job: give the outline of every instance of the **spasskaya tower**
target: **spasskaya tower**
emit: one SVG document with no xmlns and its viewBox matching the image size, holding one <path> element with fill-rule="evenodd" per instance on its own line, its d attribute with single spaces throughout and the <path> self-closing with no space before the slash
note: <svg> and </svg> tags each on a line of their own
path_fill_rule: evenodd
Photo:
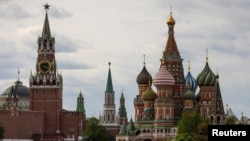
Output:
<svg viewBox="0 0 250 141">
<path fill-rule="evenodd" d="M 37 57 L 34 75 L 31 71 L 29 80 L 30 88 L 30 111 L 39 111 L 45 113 L 44 122 L 44 127 L 40 127 L 44 132 L 51 133 L 60 133 L 61 125 L 62 100 L 63 80 L 62 75 L 58 73 L 56 61 L 55 56 L 55 38 L 51 36 L 48 16 L 49 4 L 44 5 L 46 12 L 42 33 L 42 34 L 39 38 L 38 36 Z"/>
</svg>

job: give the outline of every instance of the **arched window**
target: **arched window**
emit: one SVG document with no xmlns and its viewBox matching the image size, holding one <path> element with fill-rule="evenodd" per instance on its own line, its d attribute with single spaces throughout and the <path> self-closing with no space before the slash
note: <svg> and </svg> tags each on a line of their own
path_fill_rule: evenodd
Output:
<svg viewBox="0 0 250 141">
<path fill-rule="evenodd" d="M 220 120 L 221 120 L 219 115 L 218 117 L 217 115 L 217 124 L 220 124 Z"/>
<path fill-rule="evenodd" d="M 210 116 L 210 119 L 213 124 L 214 117 L 212 116 Z"/>
</svg>

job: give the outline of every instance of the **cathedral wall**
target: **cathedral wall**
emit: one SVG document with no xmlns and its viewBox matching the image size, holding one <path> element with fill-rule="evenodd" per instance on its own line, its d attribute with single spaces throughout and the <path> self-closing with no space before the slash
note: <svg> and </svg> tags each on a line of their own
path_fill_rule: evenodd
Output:
<svg viewBox="0 0 250 141">
<path fill-rule="evenodd" d="M 4 138 L 9 139 L 31 139 L 33 133 L 39 133 L 40 135 L 41 129 L 44 129 L 44 114 L 43 112 L 39 112 L 21 111 L 16 111 L 13 116 L 13 112 L 8 110 L 0 110 L 0 122 L 4 128 L 5 132 L 4 133 Z"/>
</svg>

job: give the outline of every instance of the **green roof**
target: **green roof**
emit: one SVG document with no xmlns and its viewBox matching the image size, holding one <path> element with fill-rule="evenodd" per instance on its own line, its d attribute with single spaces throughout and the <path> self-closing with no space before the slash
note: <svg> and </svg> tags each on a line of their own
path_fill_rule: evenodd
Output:
<svg viewBox="0 0 250 141">
<path fill-rule="evenodd" d="M 113 92 L 113 88 L 112 81 L 111 73 L 110 64 L 111 64 L 109 61 L 109 68 L 107 81 L 106 90 L 105 92 L 111 92 L 112 93 Z"/>
<path fill-rule="evenodd" d="M 80 92 L 77 99 L 77 104 L 76 111 L 83 112 L 85 112 L 85 109 L 83 101 L 83 97 L 82 92 Z M 80 99 L 82 100 L 79 100 Z"/>
</svg>

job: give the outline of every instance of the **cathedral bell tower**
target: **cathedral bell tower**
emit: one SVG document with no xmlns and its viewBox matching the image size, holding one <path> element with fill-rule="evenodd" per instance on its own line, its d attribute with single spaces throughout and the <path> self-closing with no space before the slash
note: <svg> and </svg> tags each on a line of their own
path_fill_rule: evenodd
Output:
<svg viewBox="0 0 250 141">
<path fill-rule="evenodd" d="M 61 126 L 60 123 L 60 116 L 62 109 L 62 98 L 63 82 L 62 75 L 57 72 L 57 68 L 55 56 L 55 38 L 51 36 L 48 16 L 49 4 L 44 5 L 46 13 L 43 27 L 42 34 L 38 39 L 37 57 L 34 75 L 31 71 L 29 80 L 30 88 L 30 110 L 33 111 L 45 112 L 45 122 L 44 127 L 38 127 L 42 130 L 47 133 L 60 133 Z"/>
</svg>

